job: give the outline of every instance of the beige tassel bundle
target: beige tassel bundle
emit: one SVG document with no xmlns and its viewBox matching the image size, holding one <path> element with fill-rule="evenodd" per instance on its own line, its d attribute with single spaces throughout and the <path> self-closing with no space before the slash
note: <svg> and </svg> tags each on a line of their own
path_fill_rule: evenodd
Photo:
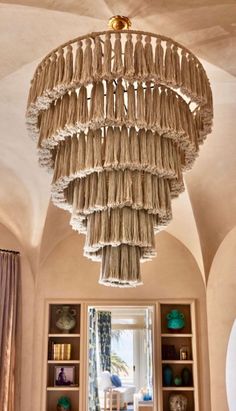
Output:
<svg viewBox="0 0 236 411">
<path fill-rule="evenodd" d="M 153 50 L 151 42 L 151 36 L 149 35 L 145 37 L 145 57 L 147 70 L 149 74 L 150 77 L 153 77 L 154 71 L 154 65 Z"/>
<path fill-rule="evenodd" d="M 118 79 L 116 90 L 116 94 L 115 109 L 115 122 L 119 125 L 123 124 L 123 123 L 125 119 L 125 113 L 124 94 L 124 90 L 121 79 Z"/>
<path fill-rule="evenodd" d="M 83 63 L 83 47 L 82 49 L 83 44 L 82 41 L 78 41 L 77 46 L 77 48 L 75 58 L 75 67 L 73 77 L 73 81 L 76 85 L 80 83 L 82 73 Z"/>
<path fill-rule="evenodd" d="M 142 128 L 146 126 L 145 111 L 145 100 L 144 91 L 143 87 L 141 83 L 138 84 L 137 93 L 137 114 L 136 123 L 139 128 Z"/>
<path fill-rule="evenodd" d="M 58 57 L 56 62 L 55 77 L 55 85 L 59 85 L 62 83 L 64 76 L 65 64 L 64 53 L 64 49 L 62 48 L 61 47 L 58 51 Z"/>
<path fill-rule="evenodd" d="M 142 36 L 141 34 L 137 34 L 137 36 L 134 53 L 134 61 L 135 77 L 138 79 L 144 79 L 147 77 L 148 73 L 147 69 L 146 64 L 144 49 L 142 42 Z"/>
<path fill-rule="evenodd" d="M 103 66 L 102 72 L 103 74 L 103 78 L 107 80 L 111 80 L 112 78 L 111 70 L 112 46 L 111 41 L 111 37 L 110 33 L 106 33 L 105 38 L 104 47 Z"/>
<path fill-rule="evenodd" d="M 113 75 L 117 78 L 121 77 L 123 73 L 123 69 L 122 52 L 121 37 L 120 33 L 115 33 L 114 53 L 114 58 L 112 70 Z"/>
<path fill-rule="evenodd" d="M 102 73 L 102 64 L 103 52 L 101 42 L 101 40 L 99 36 L 98 35 L 95 39 L 95 44 L 93 52 L 93 77 L 95 81 L 99 81 L 101 77 Z"/>
<path fill-rule="evenodd" d="M 130 81 L 132 81 L 134 74 L 134 54 L 133 48 L 132 35 L 129 33 L 127 33 L 125 46 L 124 51 L 124 76 Z"/>
<path fill-rule="evenodd" d="M 127 123 L 126 121 L 127 126 L 132 126 L 135 124 L 136 118 L 136 105 L 135 92 L 134 85 L 130 83 L 128 86 L 127 93 L 127 101 L 128 99 L 127 108 Z"/>
<path fill-rule="evenodd" d="M 86 46 L 85 47 L 83 58 L 83 65 L 81 77 L 81 80 L 85 85 L 92 82 L 93 78 L 93 60 L 92 56 L 91 39 L 89 38 L 88 37 L 85 41 Z"/>
<path fill-rule="evenodd" d="M 72 46 L 68 44 L 67 49 L 65 61 L 65 66 L 63 79 L 63 83 L 64 83 L 68 85 L 71 83 L 73 75 L 73 59 Z"/>
<path fill-rule="evenodd" d="M 81 86 L 79 91 L 77 107 L 76 116 L 76 122 L 77 126 L 83 129 L 87 127 L 89 117 L 88 113 L 87 96 L 87 89 L 85 86 Z"/>
<path fill-rule="evenodd" d="M 159 38 L 156 39 L 155 58 L 155 72 L 158 80 L 162 80 L 164 76 L 164 51 L 161 43 L 161 39 Z"/>
</svg>

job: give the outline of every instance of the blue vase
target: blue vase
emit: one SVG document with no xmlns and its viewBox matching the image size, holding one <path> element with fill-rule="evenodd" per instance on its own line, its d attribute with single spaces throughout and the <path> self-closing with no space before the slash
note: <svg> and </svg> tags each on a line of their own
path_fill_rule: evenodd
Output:
<svg viewBox="0 0 236 411">
<path fill-rule="evenodd" d="M 166 386 L 171 386 L 172 384 L 173 376 L 173 372 L 172 368 L 168 365 L 167 365 L 163 367 L 163 385 Z"/>
<path fill-rule="evenodd" d="M 171 312 L 167 314 L 166 318 L 167 320 L 167 326 L 169 329 L 178 330 L 179 330 L 185 327 L 185 318 L 183 313 L 176 309 L 172 310 L 171 311 Z"/>
<path fill-rule="evenodd" d="M 192 383 L 192 374 L 190 370 L 191 369 L 189 369 L 185 367 L 186 368 L 183 368 L 181 373 L 182 381 L 184 386 L 190 386 Z"/>
</svg>

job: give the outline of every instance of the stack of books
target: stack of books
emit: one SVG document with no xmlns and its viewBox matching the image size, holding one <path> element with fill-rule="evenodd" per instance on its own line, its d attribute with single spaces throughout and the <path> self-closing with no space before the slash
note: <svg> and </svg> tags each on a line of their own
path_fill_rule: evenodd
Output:
<svg viewBox="0 0 236 411">
<path fill-rule="evenodd" d="M 63 360 L 70 360 L 71 358 L 71 344 L 60 344 L 52 342 L 52 359 L 56 361 Z"/>
</svg>

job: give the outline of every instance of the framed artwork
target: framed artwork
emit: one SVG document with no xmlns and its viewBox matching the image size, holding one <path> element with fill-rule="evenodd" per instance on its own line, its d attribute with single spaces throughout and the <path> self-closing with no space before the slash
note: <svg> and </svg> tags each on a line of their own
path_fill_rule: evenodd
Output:
<svg viewBox="0 0 236 411">
<path fill-rule="evenodd" d="M 57 386 L 68 386 L 75 385 L 75 366 L 55 366 L 54 369 L 54 385 Z"/>
</svg>

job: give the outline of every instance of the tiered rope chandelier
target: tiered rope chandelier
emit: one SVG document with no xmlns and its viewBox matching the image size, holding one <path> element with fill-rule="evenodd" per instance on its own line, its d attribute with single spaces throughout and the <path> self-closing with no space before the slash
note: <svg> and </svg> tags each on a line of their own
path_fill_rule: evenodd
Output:
<svg viewBox="0 0 236 411">
<path fill-rule="evenodd" d="M 86 236 L 84 254 L 93 261 L 101 261 L 100 284 L 127 287 L 141 284 L 140 263 L 152 259 L 156 254 L 154 235 L 172 219 L 171 200 L 184 191 L 183 172 L 191 168 L 198 154 L 199 146 L 211 131 L 213 113 L 211 88 L 202 64 L 190 51 L 173 40 L 164 36 L 129 29 L 130 22 L 126 17 L 116 16 L 109 21 L 111 30 L 88 34 L 65 43 L 46 56 L 37 68 L 31 83 L 26 117 L 29 133 L 38 143 L 39 163 L 53 172 L 52 185 L 52 200 L 55 205 L 71 212 L 71 227 Z"/>
</svg>

